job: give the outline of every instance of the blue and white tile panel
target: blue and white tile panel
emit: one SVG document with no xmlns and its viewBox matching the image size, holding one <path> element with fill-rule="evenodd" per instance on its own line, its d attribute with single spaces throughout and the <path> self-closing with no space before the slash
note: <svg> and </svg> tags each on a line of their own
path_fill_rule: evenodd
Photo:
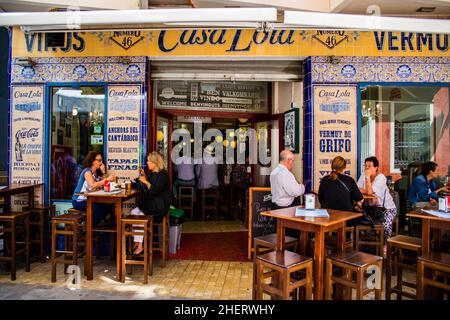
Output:
<svg viewBox="0 0 450 320">
<path fill-rule="evenodd" d="M 327 83 L 386 82 L 395 82 L 446 83 L 450 82 L 450 58 L 446 57 L 335 57 L 339 62 L 335 64 L 330 63 L 329 57 L 323 56 L 311 57 L 312 64 L 311 73 L 312 82 Z"/>
<path fill-rule="evenodd" d="M 145 66 L 146 66 L 145 57 L 129 57 L 129 63 L 123 63 L 120 57 L 93 57 L 71 58 L 58 58 L 53 57 L 49 58 L 32 58 L 36 64 L 32 67 L 25 67 L 14 64 L 14 58 L 11 68 L 11 83 L 18 83 L 74 82 L 106 82 L 110 83 L 119 82 L 145 82 L 146 72 Z"/>
</svg>

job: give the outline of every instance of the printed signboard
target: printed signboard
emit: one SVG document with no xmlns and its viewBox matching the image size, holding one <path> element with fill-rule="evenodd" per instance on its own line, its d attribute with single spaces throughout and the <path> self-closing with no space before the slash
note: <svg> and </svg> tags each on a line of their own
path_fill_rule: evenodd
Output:
<svg viewBox="0 0 450 320">
<path fill-rule="evenodd" d="M 266 82 L 241 82 L 237 83 L 219 82 L 179 81 L 156 81 L 154 87 L 154 92 L 156 99 L 156 108 L 173 109 L 182 109 L 212 111 L 217 110 L 235 112 L 244 112 L 267 113 L 268 109 L 267 98 L 267 92 L 268 88 Z"/>
<path fill-rule="evenodd" d="M 320 180 L 331 172 L 331 162 L 334 157 L 341 156 L 347 161 L 347 168 L 345 173 L 356 179 L 357 172 L 357 101 L 356 86 L 313 86 L 314 120 L 314 169 L 313 190 L 317 190 L 319 186 Z"/>
<path fill-rule="evenodd" d="M 11 110 L 10 145 L 10 183 L 15 184 L 37 184 L 43 182 L 44 147 L 44 88 L 41 84 L 36 86 L 13 86 L 11 90 L 12 106 Z M 12 199 L 12 210 L 20 210 L 19 207 L 27 205 L 27 198 L 18 196 Z M 39 204 L 42 200 L 42 191 L 36 200 Z"/>
</svg>

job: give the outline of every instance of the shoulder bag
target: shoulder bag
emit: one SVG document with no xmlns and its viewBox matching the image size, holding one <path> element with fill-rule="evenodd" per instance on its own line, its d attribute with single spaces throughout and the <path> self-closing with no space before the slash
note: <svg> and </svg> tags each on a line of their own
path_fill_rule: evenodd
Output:
<svg viewBox="0 0 450 320">
<path fill-rule="evenodd" d="M 342 181 L 338 178 L 337 180 L 341 183 L 348 192 L 350 196 L 351 202 L 352 200 L 352 205 L 355 211 L 363 214 L 363 218 L 362 216 L 357 222 L 365 225 L 372 225 L 370 226 L 374 227 L 374 221 L 369 214 L 355 203 L 354 202 L 351 197 L 351 193 L 349 189 L 343 181 Z"/>
<path fill-rule="evenodd" d="M 384 207 L 385 203 L 386 193 L 387 189 L 385 189 L 383 201 L 383 205 L 381 207 L 379 206 L 365 206 L 364 209 L 367 215 L 369 215 L 375 222 L 375 220 L 380 222 L 383 223 L 385 219 L 385 216 L 386 208 Z"/>
</svg>

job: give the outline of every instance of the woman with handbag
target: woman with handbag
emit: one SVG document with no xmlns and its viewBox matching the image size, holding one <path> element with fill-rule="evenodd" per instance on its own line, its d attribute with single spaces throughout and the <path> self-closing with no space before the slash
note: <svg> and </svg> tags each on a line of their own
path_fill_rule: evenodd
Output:
<svg viewBox="0 0 450 320">
<path fill-rule="evenodd" d="M 147 155 L 147 166 L 149 170 L 139 169 L 139 178 L 136 179 L 136 185 L 142 192 L 141 200 L 131 212 L 132 215 L 151 215 L 156 223 L 160 220 L 168 213 L 170 204 L 170 196 L 169 175 L 167 171 L 165 170 L 164 161 L 160 153 L 153 151 Z M 134 255 L 139 255 L 143 250 L 143 236 L 134 236 L 134 243 L 133 247 L 134 251 Z"/>
<path fill-rule="evenodd" d="M 364 163 L 365 169 L 364 173 L 360 178 L 357 183 L 362 193 L 369 195 L 375 196 L 376 198 L 372 200 L 371 206 L 369 206 L 366 210 L 368 214 L 373 213 L 372 218 L 376 218 L 383 223 L 385 239 L 389 239 L 392 235 L 392 229 L 394 220 L 397 215 L 397 209 L 391 194 L 387 186 L 387 180 L 384 174 L 378 172 L 379 166 L 379 160 L 375 157 L 367 157 Z M 379 217 L 373 217 L 377 215 Z"/>
<path fill-rule="evenodd" d="M 330 174 L 322 178 L 320 184 L 318 194 L 319 192 L 319 201 L 322 208 L 324 208 L 347 211 L 360 211 L 363 201 L 363 196 L 359 190 L 356 183 L 352 177 L 344 174 L 344 170 L 346 169 L 346 162 L 344 158 L 339 156 L 332 160 L 331 168 L 332 170 Z M 360 220 L 358 217 L 357 219 L 353 219 L 347 222 L 347 226 L 355 226 Z"/>
</svg>

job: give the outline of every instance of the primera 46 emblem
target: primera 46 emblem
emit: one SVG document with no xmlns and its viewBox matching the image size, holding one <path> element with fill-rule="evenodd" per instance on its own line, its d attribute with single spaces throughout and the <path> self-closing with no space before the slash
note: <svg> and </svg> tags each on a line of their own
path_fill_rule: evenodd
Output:
<svg viewBox="0 0 450 320">
<path fill-rule="evenodd" d="M 343 41 L 348 39 L 348 35 L 344 34 L 347 32 L 343 31 L 330 31 L 318 30 L 316 34 L 311 37 L 315 39 L 330 49 L 332 49 L 338 45 Z"/>
<path fill-rule="evenodd" d="M 116 32 L 113 32 L 113 34 L 110 38 L 111 40 L 123 48 L 123 49 L 128 50 L 139 42 L 144 39 L 144 36 L 140 34 L 142 33 L 139 31 L 120 31 Z"/>
</svg>

